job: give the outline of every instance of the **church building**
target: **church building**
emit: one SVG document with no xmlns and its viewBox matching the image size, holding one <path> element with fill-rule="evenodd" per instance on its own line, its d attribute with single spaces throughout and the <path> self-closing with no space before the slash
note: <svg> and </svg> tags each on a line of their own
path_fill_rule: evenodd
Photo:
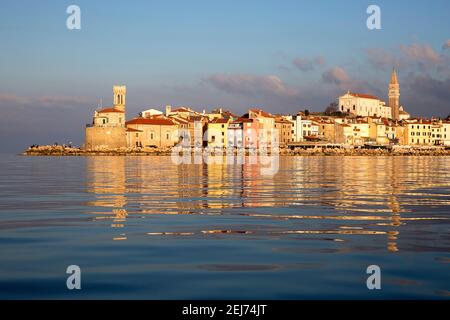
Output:
<svg viewBox="0 0 450 320">
<path fill-rule="evenodd" d="M 395 120 L 397 121 L 409 118 L 409 114 L 400 105 L 399 96 L 400 98 L 400 88 L 396 70 L 393 69 L 389 85 L 388 97 L 389 101 L 388 105 L 380 99 L 372 95 L 351 92 L 349 91 L 345 94 L 339 97 L 339 111 L 357 116 L 370 117 L 378 117 Z"/>
</svg>

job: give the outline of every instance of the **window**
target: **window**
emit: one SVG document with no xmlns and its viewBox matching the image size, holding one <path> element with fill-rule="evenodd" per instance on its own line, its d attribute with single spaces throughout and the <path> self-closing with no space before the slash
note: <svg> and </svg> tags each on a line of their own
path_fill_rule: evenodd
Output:
<svg viewBox="0 0 450 320">
<path fill-rule="evenodd" d="M 152 139 L 154 139 L 154 134 L 152 133 L 150 133 L 150 139 L 154 140 Z"/>
<path fill-rule="evenodd" d="M 354 104 L 353 106 L 353 110 L 356 110 L 356 106 Z"/>
<path fill-rule="evenodd" d="M 135 136 L 138 137 L 138 133 L 136 133 Z"/>
<path fill-rule="evenodd" d="M 169 140 L 170 138 L 170 134 L 168 133 L 166 133 L 166 139 Z"/>
</svg>

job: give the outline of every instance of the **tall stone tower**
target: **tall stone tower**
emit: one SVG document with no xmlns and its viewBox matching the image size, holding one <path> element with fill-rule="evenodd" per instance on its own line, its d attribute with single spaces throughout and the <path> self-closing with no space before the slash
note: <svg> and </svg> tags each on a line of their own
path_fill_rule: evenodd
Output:
<svg viewBox="0 0 450 320">
<path fill-rule="evenodd" d="M 114 102 L 113 100 L 114 106 L 113 104 L 114 109 L 124 112 L 125 112 L 126 100 L 126 86 L 114 86 L 113 88 Z"/>
<path fill-rule="evenodd" d="M 392 119 L 395 120 L 399 120 L 399 109 L 400 105 L 399 101 L 400 93 L 400 89 L 396 69 L 395 71 L 395 67 L 392 72 L 390 81 L 389 86 L 389 106 L 391 109 Z"/>
</svg>

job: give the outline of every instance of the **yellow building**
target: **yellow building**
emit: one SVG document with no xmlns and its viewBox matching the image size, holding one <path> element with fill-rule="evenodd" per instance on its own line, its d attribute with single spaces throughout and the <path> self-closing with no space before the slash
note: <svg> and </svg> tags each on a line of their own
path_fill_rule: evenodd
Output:
<svg viewBox="0 0 450 320">
<path fill-rule="evenodd" d="M 227 145 L 227 132 L 228 128 L 229 120 L 225 119 L 215 118 L 208 123 L 207 130 L 207 139 L 209 148 L 225 148 Z"/>
<path fill-rule="evenodd" d="M 136 118 L 126 122 L 127 130 L 127 138 L 130 148 L 141 147 L 152 147 L 165 148 L 172 147 L 179 141 L 178 132 L 178 124 L 169 118 L 157 116 L 158 117 L 146 118 Z"/>
<path fill-rule="evenodd" d="M 279 142 L 279 146 L 282 147 L 286 147 L 289 143 L 293 142 L 292 134 L 293 130 L 293 123 L 281 117 L 277 117 L 274 122 L 275 128 L 278 132 Z"/>
<path fill-rule="evenodd" d="M 408 145 L 432 145 L 432 140 L 431 136 L 432 128 L 432 121 L 423 121 L 421 120 L 416 122 L 408 123 L 407 128 L 408 126 Z"/>
</svg>

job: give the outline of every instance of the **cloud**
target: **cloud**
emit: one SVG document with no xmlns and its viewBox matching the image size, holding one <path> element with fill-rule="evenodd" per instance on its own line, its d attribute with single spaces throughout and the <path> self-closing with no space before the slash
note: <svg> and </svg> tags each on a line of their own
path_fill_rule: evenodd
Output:
<svg viewBox="0 0 450 320">
<path fill-rule="evenodd" d="M 322 78 L 325 83 L 329 83 L 339 85 L 344 84 L 350 82 L 350 78 L 346 72 L 345 70 L 340 67 L 335 67 L 326 71 L 322 74 Z"/>
<path fill-rule="evenodd" d="M 89 103 L 87 99 L 78 97 L 50 96 L 42 96 L 33 98 L 24 96 L 19 96 L 12 94 L 0 94 L 0 106 L 9 106 L 44 107 L 67 107 L 85 105 Z"/>
<path fill-rule="evenodd" d="M 405 107 L 413 114 L 425 116 L 429 116 L 433 115 L 438 116 L 447 116 L 450 112 L 450 77 L 442 79 L 433 78 L 429 75 L 410 75 L 401 86 L 403 100 L 405 103 Z"/>
<path fill-rule="evenodd" d="M 374 67 L 378 69 L 384 70 L 388 70 L 392 68 L 393 66 L 397 67 L 401 67 L 401 63 L 400 59 L 392 55 L 385 50 L 380 48 L 367 48 L 366 51 L 369 63 Z"/>
<path fill-rule="evenodd" d="M 26 97 L 22 97 L 10 94 L 0 94 L 0 106 L 3 105 L 9 104 L 16 105 L 24 105 L 29 103 L 30 101 L 30 99 Z"/>
<path fill-rule="evenodd" d="M 419 72 L 423 74 L 428 74 L 436 72 L 444 76 L 448 75 L 450 71 L 450 57 L 436 52 L 430 45 L 413 43 L 409 45 L 402 45 L 388 51 L 380 48 L 370 48 L 366 49 L 368 63 L 378 70 L 386 71 L 393 67 L 397 67 L 403 71 L 403 73 L 412 72 Z"/>
<path fill-rule="evenodd" d="M 449 49 L 450 47 L 450 39 L 448 40 L 443 44 L 442 49 L 445 50 Z"/>
<path fill-rule="evenodd" d="M 313 59 L 302 58 L 298 57 L 294 59 L 292 63 L 300 70 L 304 72 L 314 70 L 317 66 L 321 66 L 325 64 L 325 59 L 320 56 Z"/>
<path fill-rule="evenodd" d="M 231 94 L 252 95 L 256 95 L 260 94 L 267 95 L 275 95 L 283 97 L 291 97 L 297 94 L 296 90 L 285 85 L 281 79 L 274 75 L 262 75 L 236 74 L 214 74 L 203 80 L 212 85 L 216 88 Z"/>
<path fill-rule="evenodd" d="M 408 46 L 401 45 L 401 50 L 406 56 L 415 61 L 427 63 L 431 62 L 432 63 L 438 63 L 441 61 L 441 57 L 435 52 L 433 48 L 428 45 L 412 44 Z"/>
</svg>

